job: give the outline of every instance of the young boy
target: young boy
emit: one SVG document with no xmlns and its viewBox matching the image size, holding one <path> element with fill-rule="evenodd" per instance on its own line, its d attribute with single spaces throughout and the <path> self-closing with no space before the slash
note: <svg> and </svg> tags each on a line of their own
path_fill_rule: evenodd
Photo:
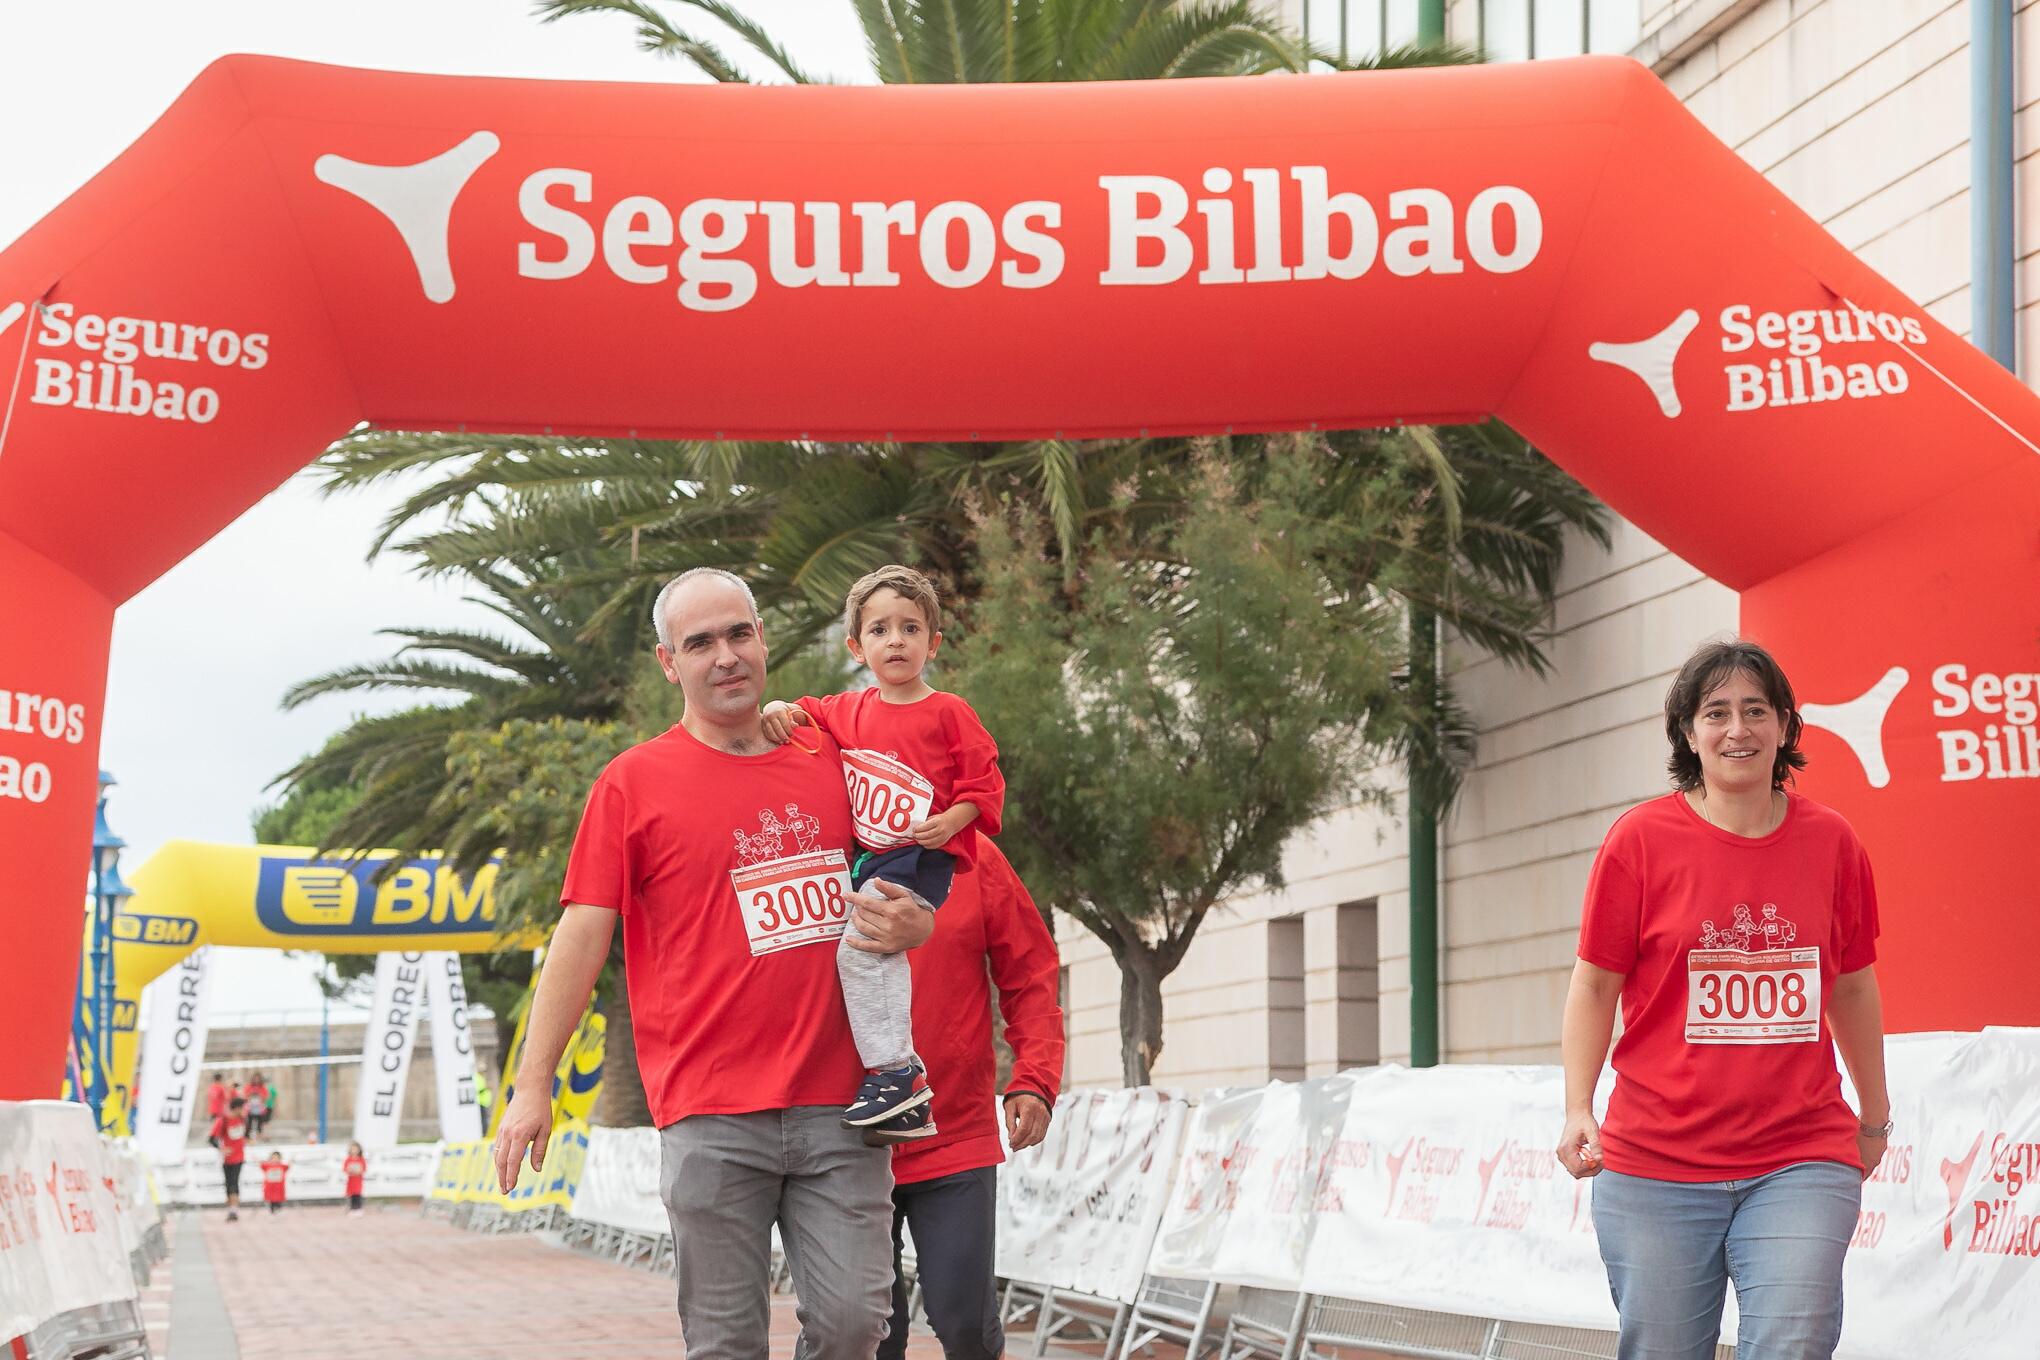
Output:
<svg viewBox="0 0 2040 1360">
<path fill-rule="evenodd" d="M 932 583 L 918 571 L 897 564 L 867 574 L 851 588 L 844 608 L 848 651 L 878 682 L 872 687 L 789 705 L 777 701 L 763 709 L 767 738 L 784 743 L 797 725 L 818 724 L 840 747 L 860 852 L 852 868 L 853 888 L 878 877 L 913 892 L 932 909 L 945 901 L 959 860 L 970 865 L 976 836 L 998 833 L 1005 789 L 993 740 L 966 701 L 928 686 L 923 670 L 941 644 L 940 603 Z M 905 955 L 872 955 L 849 947 L 850 926 L 838 951 L 838 968 L 852 1030 L 867 1076 L 843 1117 L 844 1126 L 865 1129 L 865 1142 L 876 1145 L 929 1137 L 936 1132 L 928 1107 L 932 1094 L 912 1045 L 910 969 Z"/>
<path fill-rule="evenodd" d="M 226 1112 L 216 1118 L 211 1128 L 209 1141 L 221 1150 L 223 1178 L 227 1209 L 226 1220 L 232 1222 L 238 1219 L 239 1182 L 244 1163 L 249 1132 L 245 1112 L 245 1101 L 238 1095 L 230 1099 Z"/>
<path fill-rule="evenodd" d="M 280 1212 L 286 1201 L 286 1179 L 289 1167 L 280 1151 L 273 1150 L 261 1165 L 264 1199 L 271 1214 Z"/>
</svg>

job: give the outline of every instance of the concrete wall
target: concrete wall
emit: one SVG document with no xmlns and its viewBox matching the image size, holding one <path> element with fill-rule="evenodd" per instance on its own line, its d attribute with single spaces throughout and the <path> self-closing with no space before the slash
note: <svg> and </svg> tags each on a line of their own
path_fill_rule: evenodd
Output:
<svg viewBox="0 0 2040 1360">
<path fill-rule="evenodd" d="M 1448 643 L 1451 681 L 1479 727 L 1476 764 L 1442 834 L 1443 1053 L 1453 1061 L 1552 1061 L 1586 873 L 1601 836 L 1621 809 L 1664 790 L 1660 702 L 1673 671 L 1698 640 L 1736 625 L 1735 596 L 1621 521 L 1610 550 L 1573 543 L 1555 609 L 1551 675 L 1540 680 Z M 1969 331 L 1969 7 L 1958 0 L 1638 0 L 1635 50 L 1707 125 L 1847 245 L 1958 333 Z M 1357 806 L 1320 824 L 1289 849 L 1286 891 L 1246 896 L 1214 914 L 1165 991 L 1168 1021 L 1156 1081 L 1192 1089 L 1291 1074 L 1299 1023 L 1307 1074 L 1408 1054 L 1408 956 L 1405 836 L 1395 813 Z M 2040 136 L 2040 15 L 2031 0 L 2016 7 L 2020 372 L 2028 376 L 2040 323 L 2034 177 L 2025 173 Z M 1118 1082 L 1117 974 L 1101 946 L 1065 922 L 1060 933 L 1070 974 L 1070 1084 Z M 1452 0 L 1447 34 L 1469 44 L 1475 38 L 1475 0 Z M 1295 1014 L 1294 927 L 1272 922 L 1301 917 L 1303 1014 Z M 1372 953 L 1354 942 L 1352 924 L 1365 912 L 1377 920 Z M 1311 12 L 1319 33 L 1336 8 L 1316 0 Z M 1296 23 L 1302 0 L 1285 0 L 1282 10 Z"/>
</svg>

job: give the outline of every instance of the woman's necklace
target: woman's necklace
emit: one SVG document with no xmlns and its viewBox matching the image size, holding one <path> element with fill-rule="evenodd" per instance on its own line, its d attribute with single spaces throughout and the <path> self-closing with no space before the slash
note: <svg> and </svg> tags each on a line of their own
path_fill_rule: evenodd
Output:
<svg viewBox="0 0 2040 1360">
<path fill-rule="evenodd" d="M 1757 839 L 1770 834 L 1783 822 L 1785 797 L 1781 791 L 1773 789 L 1769 820 L 1763 829 L 1747 839 Z M 1713 817 L 1707 806 L 1707 791 L 1704 782 L 1699 791 L 1698 809 L 1704 820 L 1709 824 L 1735 835 L 1743 834 L 1725 826 Z"/>
</svg>

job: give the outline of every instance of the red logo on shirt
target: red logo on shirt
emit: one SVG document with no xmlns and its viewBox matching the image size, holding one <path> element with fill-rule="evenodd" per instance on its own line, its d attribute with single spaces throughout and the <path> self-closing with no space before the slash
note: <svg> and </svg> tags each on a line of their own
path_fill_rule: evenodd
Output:
<svg viewBox="0 0 2040 1360">
<path fill-rule="evenodd" d="M 740 828 L 732 830 L 740 866 L 751 867 L 789 856 L 810 852 L 820 848 L 822 829 L 818 818 L 800 811 L 796 803 L 789 802 L 783 806 L 788 821 L 782 823 L 776 813 L 769 809 L 761 809 L 759 815 L 760 830 L 748 834 Z"/>
<path fill-rule="evenodd" d="M 1756 918 L 1748 904 L 1737 904 L 1733 910 L 1733 922 L 1725 929 L 1717 930 L 1712 919 L 1703 920 L 1700 942 L 1703 949 L 1732 949 L 1747 952 L 1788 947 L 1796 940 L 1797 928 L 1795 923 L 1780 916 L 1775 903 L 1764 903 L 1761 908 L 1761 919 Z"/>
</svg>

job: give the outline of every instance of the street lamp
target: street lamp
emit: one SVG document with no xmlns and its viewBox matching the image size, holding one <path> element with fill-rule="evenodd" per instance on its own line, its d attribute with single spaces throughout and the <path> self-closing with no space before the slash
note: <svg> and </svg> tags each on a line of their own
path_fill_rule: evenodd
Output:
<svg viewBox="0 0 2040 1360">
<path fill-rule="evenodd" d="M 115 986 L 113 920 L 123 900 L 133 895 L 118 876 L 118 857 L 126 842 L 112 832 L 106 821 L 107 791 L 116 784 L 110 772 L 99 771 L 99 792 L 93 840 L 93 889 L 94 911 L 91 935 L 92 997 L 92 1069 L 86 1079 L 85 1094 L 98 1127 L 105 1128 L 105 1103 L 110 1092 Z"/>
</svg>

